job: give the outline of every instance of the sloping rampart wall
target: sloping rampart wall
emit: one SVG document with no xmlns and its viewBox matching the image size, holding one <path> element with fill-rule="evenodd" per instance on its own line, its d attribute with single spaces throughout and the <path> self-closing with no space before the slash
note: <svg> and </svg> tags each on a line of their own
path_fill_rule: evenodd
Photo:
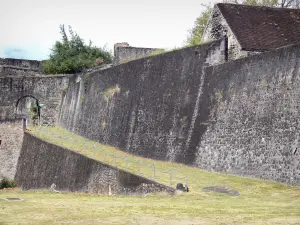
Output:
<svg viewBox="0 0 300 225">
<path fill-rule="evenodd" d="M 141 177 L 89 158 L 69 150 L 44 141 L 28 133 L 25 133 L 21 152 L 19 160 L 15 179 L 18 185 L 23 189 L 50 189 L 52 183 L 56 185 L 55 189 L 59 191 L 87 192 L 91 193 L 108 194 L 111 190 L 111 194 L 122 194 L 126 195 L 135 194 L 142 194 L 154 192 L 166 192 L 173 193 L 174 189 L 160 184 L 142 177 Z"/>
</svg>

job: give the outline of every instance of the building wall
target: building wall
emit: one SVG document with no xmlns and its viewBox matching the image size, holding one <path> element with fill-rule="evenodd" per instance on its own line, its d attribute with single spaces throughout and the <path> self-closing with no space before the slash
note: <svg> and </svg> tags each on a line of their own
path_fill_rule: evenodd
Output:
<svg viewBox="0 0 300 225">
<path fill-rule="evenodd" d="M 109 194 L 109 185 L 111 190 L 111 194 L 143 194 L 153 192 L 166 192 L 173 193 L 174 189 L 157 183 L 147 179 L 116 168 L 106 164 L 89 158 L 64 148 L 43 141 L 35 137 L 28 133 L 25 133 L 23 144 L 15 178 L 18 185 L 23 189 L 49 189 L 54 182 L 57 191 L 70 191 L 95 193 L 104 194 Z"/>
<path fill-rule="evenodd" d="M 160 49 L 154 48 L 142 48 L 132 47 L 127 43 L 118 43 L 120 44 L 115 44 L 114 49 L 115 58 L 114 59 L 114 65 L 118 65 L 124 63 L 141 58 L 149 56 L 152 52 L 159 50 Z"/>
<path fill-rule="evenodd" d="M 23 121 L 21 120 L 11 120 L 1 121 L 0 119 L 0 180 L 4 177 L 11 179 L 13 179 L 15 175 L 17 166 L 17 163 L 19 156 L 22 144 L 23 138 Z"/>
<path fill-rule="evenodd" d="M 211 40 L 217 40 L 222 38 L 226 35 L 228 39 L 228 60 L 234 60 L 240 58 L 247 57 L 245 56 L 251 55 L 246 51 L 241 50 L 241 47 L 233 33 L 227 23 L 217 6 L 215 6 L 209 20 L 206 28 L 203 34 L 202 41 L 204 43 Z"/>
<path fill-rule="evenodd" d="M 192 162 L 195 156 L 195 143 L 190 139 L 194 124 L 194 111 L 198 96 L 199 85 L 203 82 L 201 77 L 203 66 L 225 62 L 225 40 L 220 40 L 207 44 L 189 48 L 137 60 L 94 73 L 87 77 L 75 75 L 70 78 L 68 90 L 63 100 L 62 109 L 60 116 L 60 124 L 71 131 L 94 140 L 112 145 L 133 154 L 163 160 Z"/>
</svg>

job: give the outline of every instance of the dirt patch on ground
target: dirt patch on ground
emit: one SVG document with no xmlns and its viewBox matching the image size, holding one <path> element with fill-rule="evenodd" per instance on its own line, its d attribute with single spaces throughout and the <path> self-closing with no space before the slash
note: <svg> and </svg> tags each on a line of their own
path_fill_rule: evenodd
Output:
<svg viewBox="0 0 300 225">
<path fill-rule="evenodd" d="M 232 196 L 238 196 L 240 195 L 238 191 L 233 189 L 228 189 L 227 187 L 217 186 L 212 186 L 208 187 L 205 187 L 201 189 L 206 192 L 211 191 L 221 193 L 228 194 Z"/>
</svg>

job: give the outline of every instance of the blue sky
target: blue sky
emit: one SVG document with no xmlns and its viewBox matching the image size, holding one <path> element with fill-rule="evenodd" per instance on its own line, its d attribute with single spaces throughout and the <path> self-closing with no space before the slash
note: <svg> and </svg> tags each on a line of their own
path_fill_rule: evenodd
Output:
<svg viewBox="0 0 300 225">
<path fill-rule="evenodd" d="M 142 47 L 172 48 L 176 46 L 181 46 L 194 22 L 204 8 L 201 4 L 213 3 L 217 0 L 204 0 L 200 1 L 190 0 L 181 1 L 173 0 L 154 0 L 150 1 L 136 0 L 58 0 L 24 0 L 20 1 L 2 1 L 0 4 L 1 11 L 0 18 L 1 33 L 0 38 L 0 57 L 7 57 L 33 59 L 40 60 L 48 58 L 51 48 L 56 40 L 60 40 L 59 27 L 60 24 L 71 25 L 76 32 L 87 42 L 91 39 L 95 45 L 100 46 L 107 45 L 108 49 L 113 49 L 113 44 L 119 42 L 128 42 L 131 46 Z"/>
</svg>

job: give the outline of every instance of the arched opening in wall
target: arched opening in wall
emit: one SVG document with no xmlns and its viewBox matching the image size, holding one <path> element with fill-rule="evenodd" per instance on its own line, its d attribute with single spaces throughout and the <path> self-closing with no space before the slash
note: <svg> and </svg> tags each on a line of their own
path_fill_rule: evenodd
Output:
<svg viewBox="0 0 300 225">
<path fill-rule="evenodd" d="M 31 95 L 25 95 L 23 96 L 17 100 L 15 107 L 15 117 L 17 118 L 21 118 L 26 120 L 26 126 L 29 125 L 38 125 L 40 122 L 40 114 L 41 116 L 40 109 L 39 100 L 35 97 Z"/>
</svg>

